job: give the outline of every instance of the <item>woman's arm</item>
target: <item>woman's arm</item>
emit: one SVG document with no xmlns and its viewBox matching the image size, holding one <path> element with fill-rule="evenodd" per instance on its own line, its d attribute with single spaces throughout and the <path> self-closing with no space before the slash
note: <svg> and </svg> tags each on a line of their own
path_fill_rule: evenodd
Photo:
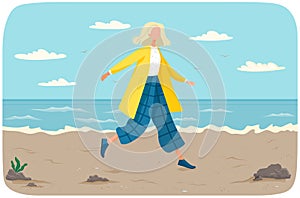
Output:
<svg viewBox="0 0 300 198">
<path fill-rule="evenodd" d="M 164 64 L 167 68 L 171 76 L 171 77 L 180 82 L 185 82 L 186 80 L 186 79 L 173 69 L 163 56 L 161 55 L 162 60 L 162 64 Z"/>
<path fill-rule="evenodd" d="M 162 57 L 162 63 L 166 65 L 171 76 L 171 77 L 180 82 L 185 82 L 190 85 L 193 86 L 195 85 L 195 83 L 191 81 L 189 81 L 178 73 L 178 72 L 175 71 L 165 59 L 166 58 Z"/>
<path fill-rule="evenodd" d="M 177 72 L 169 65 L 167 63 L 167 67 L 169 72 L 171 76 L 171 77 L 180 82 L 185 82 L 186 80 L 187 79 L 182 76 Z"/>
<path fill-rule="evenodd" d="M 125 69 L 131 65 L 136 62 L 141 58 L 142 58 L 143 54 L 140 47 L 140 49 L 135 50 L 135 51 L 125 58 L 113 66 L 109 71 L 102 75 L 101 79 L 102 81 L 106 79 L 110 74 L 114 74 L 124 69 Z"/>
</svg>

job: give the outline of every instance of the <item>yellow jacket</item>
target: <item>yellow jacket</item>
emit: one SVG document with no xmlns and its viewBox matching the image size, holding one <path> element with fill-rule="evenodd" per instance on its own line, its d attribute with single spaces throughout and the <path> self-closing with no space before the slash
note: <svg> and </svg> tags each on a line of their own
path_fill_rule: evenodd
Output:
<svg viewBox="0 0 300 198">
<path fill-rule="evenodd" d="M 123 97 L 119 106 L 120 111 L 131 118 L 134 118 L 139 104 L 146 81 L 148 76 L 150 65 L 150 58 L 151 46 L 146 46 L 138 49 L 115 65 L 110 70 L 112 74 L 114 74 L 124 69 L 137 62 L 136 66 L 134 70 L 130 81 Z M 183 110 L 174 91 L 171 80 L 171 77 L 178 81 L 182 82 L 186 79 L 176 72 L 168 63 L 164 58 L 159 50 L 161 58 L 161 63 L 158 75 L 159 80 L 166 99 L 167 104 L 169 108 L 170 112 L 179 112 Z"/>
</svg>

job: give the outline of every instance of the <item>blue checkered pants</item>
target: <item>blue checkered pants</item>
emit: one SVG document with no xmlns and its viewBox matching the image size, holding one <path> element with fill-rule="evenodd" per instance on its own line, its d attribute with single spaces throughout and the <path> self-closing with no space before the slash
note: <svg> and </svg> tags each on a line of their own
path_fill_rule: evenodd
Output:
<svg viewBox="0 0 300 198">
<path fill-rule="evenodd" d="M 165 152 L 171 152 L 181 147 L 185 144 L 178 131 L 177 130 L 170 113 L 166 102 L 165 97 L 157 76 L 149 76 L 147 79 L 136 114 L 134 118 L 128 120 L 125 126 L 116 128 L 116 131 L 120 140 L 121 144 L 127 144 L 134 141 L 144 133 L 151 119 L 156 127 L 158 132 L 158 137 L 160 145 Z"/>
</svg>

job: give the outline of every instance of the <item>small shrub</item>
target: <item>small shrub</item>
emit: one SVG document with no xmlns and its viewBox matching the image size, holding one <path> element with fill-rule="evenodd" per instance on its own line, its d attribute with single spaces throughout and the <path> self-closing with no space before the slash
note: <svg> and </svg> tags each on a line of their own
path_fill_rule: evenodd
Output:
<svg viewBox="0 0 300 198">
<path fill-rule="evenodd" d="M 16 166 L 12 159 L 11 164 L 11 168 L 17 173 L 23 171 L 24 169 L 28 164 L 26 163 L 21 166 L 20 161 L 17 157 L 16 158 L 15 156 Z"/>
</svg>

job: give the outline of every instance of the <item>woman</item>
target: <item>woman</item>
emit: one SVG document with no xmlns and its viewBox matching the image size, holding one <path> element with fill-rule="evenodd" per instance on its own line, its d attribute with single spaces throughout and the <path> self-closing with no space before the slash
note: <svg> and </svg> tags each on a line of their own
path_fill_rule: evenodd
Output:
<svg viewBox="0 0 300 198">
<path fill-rule="evenodd" d="M 101 78 L 102 82 L 110 75 L 114 74 L 122 70 L 135 63 L 137 64 L 133 73 L 127 89 L 123 97 L 119 107 L 124 114 L 130 117 L 125 126 L 116 128 L 117 134 L 110 138 L 103 138 L 101 144 L 101 156 L 104 157 L 109 144 L 119 139 L 121 144 L 127 144 L 133 141 L 143 134 L 147 127 L 151 118 L 158 131 L 159 142 L 164 151 L 169 152 L 175 151 L 179 160 L 177 165 L 192 169 L 196 168 L 186 161 L 179 150 L 184 144 L 184 142 L 176 128 L 172 118 L 170 112 L 180 112 L 182 109 L 172 86 L 171 78 L 181 82 L 185 82 L 189 85 L 193 86 L 194 82 L 188 81 L 174 70 L 163 57 L 158 47 L 169 45 L 170 43 L 165 34 L 163 25 L 155 22 L 148 22 L 143 28 L 140 35 L 134 39 L 134 44 L 140 44 L 143 46 L 115 65 L 106 73 Z"/>
</svg>

